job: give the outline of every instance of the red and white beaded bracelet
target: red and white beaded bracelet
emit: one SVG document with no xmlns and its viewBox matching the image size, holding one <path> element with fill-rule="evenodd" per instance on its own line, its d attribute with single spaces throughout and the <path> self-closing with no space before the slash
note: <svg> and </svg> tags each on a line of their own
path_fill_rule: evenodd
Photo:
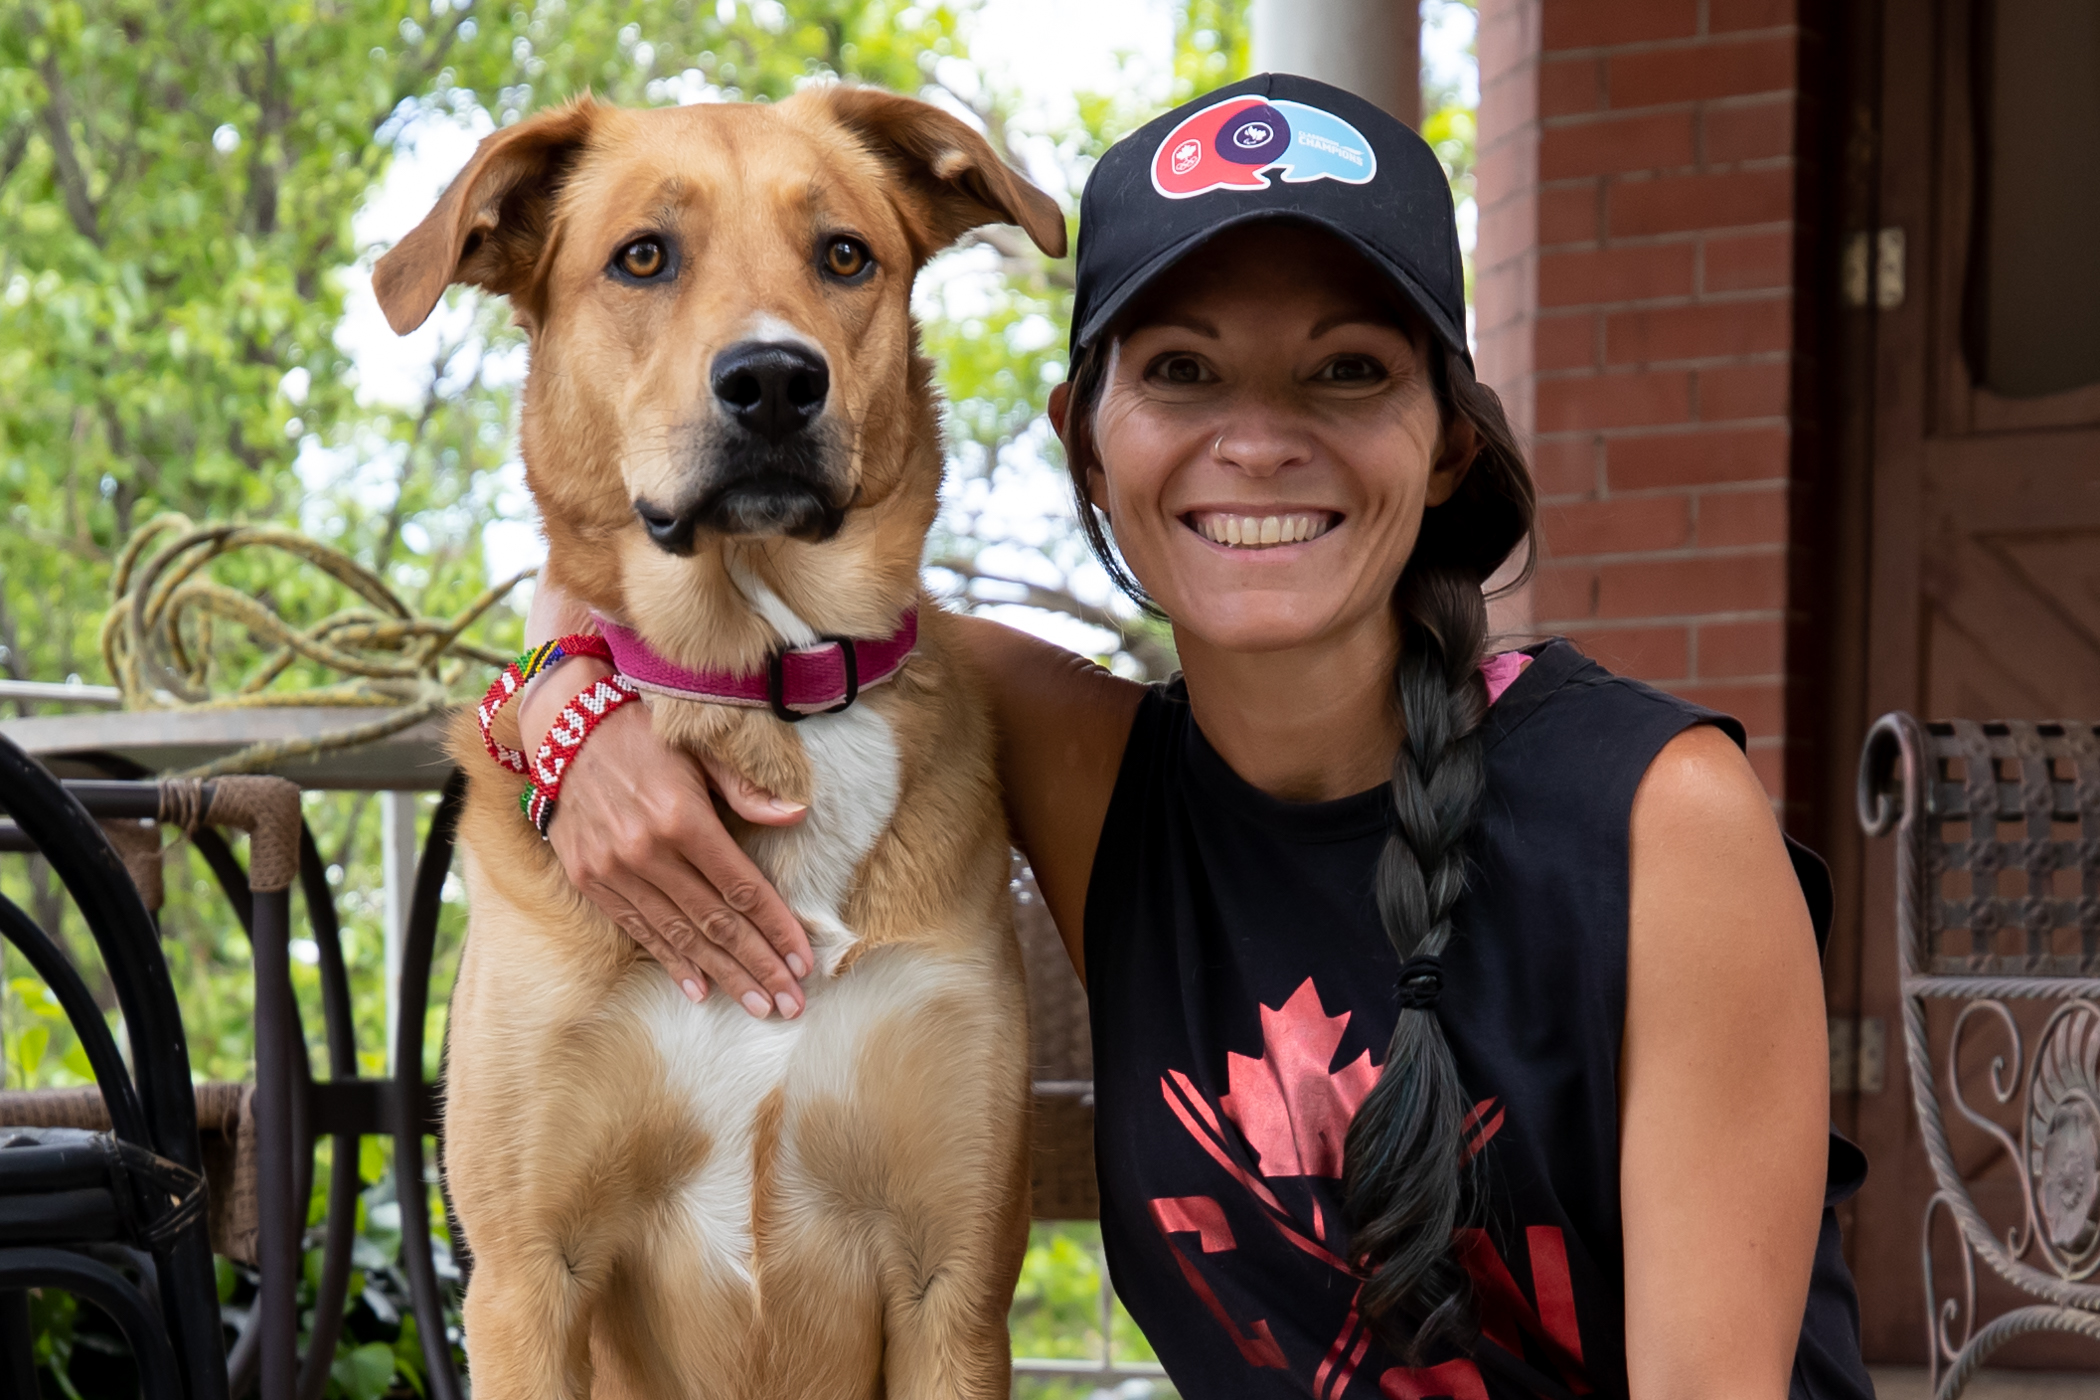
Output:
<svg viewBox="0 0 2100 1400">
<path fill-rule="evenodd" d="M 573 634 L 522 653 L 491 686 L 477 709 L 477 720 L 485 748 L 499 765 L 530 780 L 520 799 L 521 809 L 537 830 L 545 837 L 565 772 L 595 727 L 621 706 L 639 697 L 640 690 L 622 674 L 602 678 L 570 699 L 557 716 L 530 762 L 521 751 L 500 743 L 492 734 L 496 715 L 531 679 L 571 656 L 591 656 L 611 661 L 611 651 L 603 638 L 593 634 Z"/>
</svg>

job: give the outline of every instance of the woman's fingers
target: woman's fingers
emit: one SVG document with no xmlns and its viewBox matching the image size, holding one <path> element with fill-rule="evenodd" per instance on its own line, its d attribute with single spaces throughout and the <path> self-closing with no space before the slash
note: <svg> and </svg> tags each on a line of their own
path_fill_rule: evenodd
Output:
<svg viewBox="0 0 2100 1400">
<path fill-rule="evenodd" d="M 801 821 L 808 811 L 806 805 L 788 801 L 750 782 L 733 766 L 711 754 L 703 754 L 698 758 L 712 785 L 739 816 L 754 824 L 775 826 L 790 825 Z"/>
<path fill-rule="evenodd" d="M 697 1003 L 705 999 L 710 988 L 709 973 L 660 936 L 647 918 L 631 902 L 610 886 L 593 884 L 582 891 L 671 976 L 691 1001 Z"/>
<path fill-rule="evenodd" d="M 780 899 L 718 823 L 710 831 L 696 827 L 686 835 L 679 850 L 667 851 L 640 872 L 669 904 L 658 930 L 693 958 L 705 944 L 722 953 L 763 990 L 763 1000 L 789 1018 L 800 1014 L 804 1001 L 799 981 L 814 964 L 806 937 Z M 762 913 L 771 921 L 771 929 L 758 921 Z"/>
<path fill-rule="evenodd" d="M 765 975 L 768 964 L 781 964 L 797 982 L 816 966 L 807 933 L 776 890 L 721 823 L 709 801 L 706 820 L 681 821 L 668 833 L 686 862 L 741 922 L 724 930 L 734 936 L 745 926 L 755 930 L 768 951 L 754 954 L 758 961 L 738 958 L 755 977 L 771 986 L 773 982 Z M 677 899 L 682 907 L 691 907 L 678 891 L 658 881 L 658 886 Z M 776 818 L 776 824 L 800 820 L 801 808 L 793 818 Z M 702 760 L 711 777 L 717 770 L 717 764 Z"/>
<path fill-rule="evenodd" d="M 785 1015 L 799 1014 L 800 1004 L 798 999 L 792 1012 L 782 1008 L 773 996 L 752 977 L 733 954 L 707 938 L 690 936 L 690 924 L 685 914 L 660 891 L 653 888 L 636 888 L 628 892 L 642 919 L 663 938 L 666 930 L 682 930 L 668 936 L 678 948 L 679 958 L 701 968 L 719 993 L 727 995 L 753 1016 L 763 1020 L 778 1009 Z"/>
</svg>

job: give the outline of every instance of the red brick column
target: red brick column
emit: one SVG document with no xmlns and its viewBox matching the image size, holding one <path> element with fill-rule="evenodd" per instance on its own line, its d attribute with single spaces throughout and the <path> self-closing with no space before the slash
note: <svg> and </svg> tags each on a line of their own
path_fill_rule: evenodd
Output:
<svg viewBox="0 0 2100 1400">
<path fill-rule="evenodd" d="M 1786 686 L 1802 665 L 1788 659 L 1790 465 L 1796 453 L 1789 390 L 1795 357 L 1796 129 L 1801 41 L 1789 0 L 1481 0 L 1480 228 L 1475 288 L 1482 371 L 1532 429 L 1546 554 L 1531 604 L 1536 630 L 1570 634 L 1607 665 L 1739 716 L 1750 730 L 1753 762 L 1776 800 L 1785 798 Z"/>
</svg>

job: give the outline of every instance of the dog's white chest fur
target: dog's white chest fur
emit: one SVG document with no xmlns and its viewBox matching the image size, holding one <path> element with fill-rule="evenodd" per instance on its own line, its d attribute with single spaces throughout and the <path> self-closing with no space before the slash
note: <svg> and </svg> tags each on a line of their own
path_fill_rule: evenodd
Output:
<svg viewBox="0 0 2100 1400">
<path fill-rule="evenodd" d="M 867 1034 L 892 1016 L 905 1015 L 959 971 L 927 958 L 870 953 L 845 976 L 835 976 L 839 962 L 858 939 L 841 917 L 858 869 L 896 810 L 900 758 L 888 723 L 872 706 L 860 703 L 838 714 L 814 716 L 797 728 L 813 769 L 813 791 L 806 818 L 794 827 L 758 830 L 746 847 L 803 923 L 820 967 L 805 983 L 806 1009 L 797 1020 L 756 1019 L 725 994 L 692 1005 L 653 967 L 640 968 L 624 987 L 631 1008 L 647 1028 L 675 1098 L 685 1103 L 712 1144 L 706 1160 L 681 1194 L 689 1223 L 712 1264 L 751 1283 L 752 1211 L 757 1124 L 765 1101 L 778 1090 L 788 1109 L 812 1096 L 851 1101 Z M 792 1140 L 782 1160 L 792 1168 Z"/>
<path fill-rule="evenodd" d="M 859 867 L 895 813 L 900 779 L 900 757 L 888 722 L 870 705 L 856 704 L 839 713 L 813 716 L 796 727 L 814 775 L 812 798 L 803 821 L 792 827 L 757 829 L 745 842 L 747 852 L 770 878 L 809 935 L 822 974 L 832 973 L 857 936 L 843 924 L 843 907 Z"/>
</svg>

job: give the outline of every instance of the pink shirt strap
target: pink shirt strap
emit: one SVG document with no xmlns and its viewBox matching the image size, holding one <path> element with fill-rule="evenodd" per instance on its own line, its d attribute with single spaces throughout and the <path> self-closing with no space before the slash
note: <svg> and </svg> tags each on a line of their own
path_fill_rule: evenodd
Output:
<svg viewBox="0 0 2100 1400">
<path fill-rule="evenodd" d="M 1486 684 L 1489 703 L 1493 705 L 1533 661 L 1532 657 L 1520 651 L 1506 651 L 1489 657 L 1480 664 Z"/>
</svg>

